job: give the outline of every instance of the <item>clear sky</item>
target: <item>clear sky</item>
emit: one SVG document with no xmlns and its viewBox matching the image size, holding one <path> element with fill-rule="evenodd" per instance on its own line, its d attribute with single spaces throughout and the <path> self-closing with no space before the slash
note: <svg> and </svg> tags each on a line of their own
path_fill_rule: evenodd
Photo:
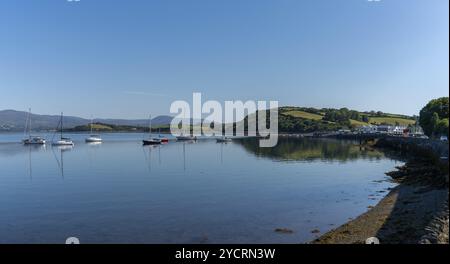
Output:
<svg viewBox="0 0 450 264">
<path fill-rule="evenodd" d="M 359 110 L 380 110 L 386 112 L 416 114 L 429 99 L 448 95 L 449 81 L 449 0 L 382 0 L 375 2 L 364 0 L 110 0 L 81 0 L 75 3 L 64 0 L 1 0 L 0 5 L 0 109 L 24 110 L 31 107 L 35 113 L 56 114 L 62 111 L 69 115 L 122 118 L 144 118 L 150 114 L 168 114 L 171 101 L 178 99 L 190 100 L 194 91 L 203 93 L 204 99 L 227 100 L 243 100 L 254 99 L 279 100 L 280 104 L 319 107 L 346 107 Z"/>
</svg>

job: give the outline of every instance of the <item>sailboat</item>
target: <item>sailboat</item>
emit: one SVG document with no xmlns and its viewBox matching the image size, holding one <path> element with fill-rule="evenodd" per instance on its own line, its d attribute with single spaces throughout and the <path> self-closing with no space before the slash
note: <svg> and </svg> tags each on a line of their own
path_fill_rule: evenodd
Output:
<svg viewBox="0 0 450 264">
<path fill-rule="evenodd" d="M 63 113 L 61 113 L 61 115 L 60 120 L 58 125 L 60 129 L 60 139 L 56 141 L 53 141 L 52 144 L 54 146 L 72 146 L 74 145 L 73 141 L 69 138 L 67 138 L 63 137 Z"/>
<path fill-rule="evenodd" d="M 232 140 L 231 138 L 224 136 L 221 137 L 216 139 L 217 142 L 220 143 L 224 143 L 231 142 Z"/>
<path fill-rule="evenodd" d="M 182 132 L 181 135 L 176 137 L 177 140 L 180 141 L 184 141 L 197 140 L 197 137 L 196 136 L 188 135 L 184 135 Z"/>
<path fill-rule="evenodd" d="M 143 140 L 143 145 L 154 145 L 161 144 L 161 142 L 162 142 L 160 138 L 156 138 L 152 137 L 152 130 L 151 115 L 149 118 L 149 138 Z"/>
<path fill-rule="evenodd" d="M 98 135 L 97 134 L 93 134 L 93 119 L 91 119 L 90 128 L 90 136 L 85 139 L 85 142 L 88 143 L 100 143 L 102 142 L 102 138 Z"/>
<path fill-rule="evenodd" d="M 182 131 L 180 135 L 176 137 L 177 141 L 190 141 L 197 140 L 197 137 L 190 134 L 190 127 L 189 129 L 189 134 L 184 135 L 186 134 L 183 132 Z M 187 118 L 185 114 L 184 116 L 184 120 L 188 119 Z M 186 111 L 182 111 L 185 113 L 186 113 Z M 189 123 L 189 128 L 190 126 L 190 121 Z"/>
<path fill-rule="evenodd" d="M 29 109 L 29 112 L 27 116 L 24 133 L 25 135 L 28 134 L 28 137 L 23 139 L 22 142 L 25 145 L 44 145 L 45 143 L 45 139 L 41 137 L 37 136 L 32 136 L 31 133 L 31 109 Z"/>
</svg>

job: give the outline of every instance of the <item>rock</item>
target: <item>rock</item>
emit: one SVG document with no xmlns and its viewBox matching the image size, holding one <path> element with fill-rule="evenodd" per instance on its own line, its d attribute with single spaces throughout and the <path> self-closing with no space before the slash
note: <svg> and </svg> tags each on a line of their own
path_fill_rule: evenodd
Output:
<svg viewBox="0 0 450 264">
<path fill-rule="evenodd" d="M 277 228 L 276 227 L 275 232 L 280 233 L 286 234 L 290 234 L 294 233 L 294 231 L 290 229 L 284 228 Z"/>
<path fill-rule="evenodd" d="M 320 230 L 316 229 L 315 229 L 310 232 L 314 234 L 320 233 Z"/>
</svg>

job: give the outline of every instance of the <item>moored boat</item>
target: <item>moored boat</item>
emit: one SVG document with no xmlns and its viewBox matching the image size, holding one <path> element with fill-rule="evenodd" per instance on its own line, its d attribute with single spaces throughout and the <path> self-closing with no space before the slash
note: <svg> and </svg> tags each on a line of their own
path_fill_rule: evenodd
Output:
<svg viewBox="0 0 450 264">
<path fill-rule="evenodd" d="M 61 115 L 60 120 L 58 125 L 60 132 L 60 139 L 56 141 L 53 141 L 52 139 L 52 145 L 55 146 L 73 146 L 74 144 L 74 143 L 70 138 L 64 137 L 63 136 L 63 113 L 61 113 Z"/>
<path fill-rule="evenodd" d="M 157 145 L 162 143 L 161 139 L 160 138 L 156 138 L 152 136 L 152 129 L 151 116 L 150 114 L 149 121 L 149 138 L 143 140 L 143 145 Z"/>
<path fill-rule="evenodd" d="M 44 145 L 46 142 L 44 138 L 36 136 L 30 136 L 29 138 L 25 139 L 22 141 L 24 145 Z"/>
<path fill-rule="evenodd" d="M 90 136 L 85 139 L 85 142 L 88 143 L 100 143 L 102 142 L 102 138 L 99 136 L 101 135 L 93 134 L 93 120 L 92 118 L 90 125 Z"/>
<path fill-rule="evenodd" d="M 220 138 L 218 138 L 215 140 L 219 143 L 223 143 L 230 142 L 233 140 L 231 138 L 224 136 Z"/>
<path fill-rule="evenodd" d="M 73 141 L 69 138 L 61 138 L 60 140 L 54 141 L 52 143 L 53 146 L 72 146 L 74 145 Z"/>
<path fill-rule="evenodd" d="M 90 143 L 101 143 L 103 141 L 101 137 L 98 135 L 93 134 L 91 135 L 85 139 L 85 142 Z"/>
<path fill-rule="evenodd" d="M 143 145 L 157 145 L 162 143 L 162 140 L 155 138 L 152 138 L 148 139 L 144 139 L 143 141 Z"/>
<path fill-rule="evenodd" d="M 28 134 L 28 137 L 23 139 L 22 142 L 25 145 L 43 145 L 46 143 L 45 139 L 39 136 L 32 136 L 31 133 L 31 109 L 29 109 L 28 115 L 26 120 L 25 129 L 25 134 Z"/>
<path fill-rule="evenodd" d="M 176 137 L 177 141 L 188 141 L 197 140 L 197 137 L 195 136 L 189 135 L 185 135 L 181 134 L 181 135 Z"/>
</svg>

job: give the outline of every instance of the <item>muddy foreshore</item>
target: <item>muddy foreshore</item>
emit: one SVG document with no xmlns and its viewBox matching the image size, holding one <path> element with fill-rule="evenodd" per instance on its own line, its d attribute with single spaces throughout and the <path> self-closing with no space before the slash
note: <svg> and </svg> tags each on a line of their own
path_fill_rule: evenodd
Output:
<svg viewBox="0 0 450 264">
<path fill-rule="evenodd" d="M 337 228 L 326 233 L 310 243 L 317 244 L 345 244 L 364 243 L 368 237 L 377 237 L 381 243 L 388 244 L 449 243 L 449 216 L 448 199 L 449 195 L 448 172 L 448 160 L 441 161 L 442 155 L 448 154 L 448 145 L 443 145 L 444 153 L 433 151 L 435 142 L 432 149 L 399 139 L 389 139 L 372 143 L 373 147 L 382 148 L 388 151 L 395 151 L 408 156 L 406 164 L 387 174 L 399 185 L 392 189 L 377 205 L 358 217 Z"/>
</svg>

